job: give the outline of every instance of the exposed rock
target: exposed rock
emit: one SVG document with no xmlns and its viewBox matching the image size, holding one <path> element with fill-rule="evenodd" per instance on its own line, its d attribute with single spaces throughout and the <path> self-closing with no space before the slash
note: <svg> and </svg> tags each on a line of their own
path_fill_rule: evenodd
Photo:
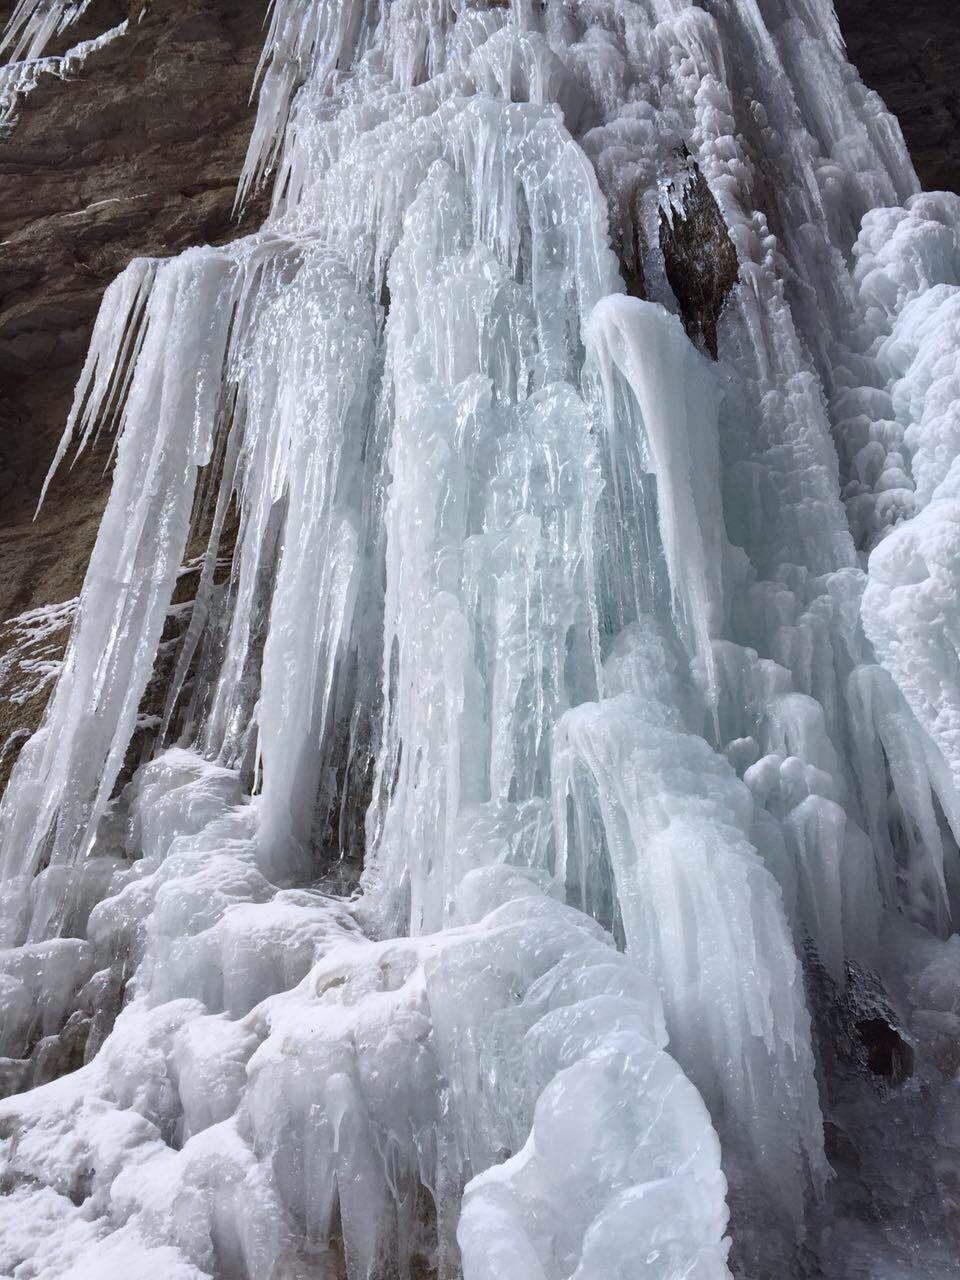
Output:
<svg viewBox="0 0 960 1280">
<path fill-rule="evenodd" d="M 829 1082 L 838 1082 L 849 1076 L 873 1078 L 878 1088 L 901 1086 L 912 1075 L 914 1067 L 914 1049 L 904 1028 L 904 1022 L 877 976 L 852 962 L 847 962 L 845 984 L 839 988 L 826 973 L 809 947 L 805 959 L 808 990 L 817 1030 L 820 1053 Z"/>
<path fill-rule="evenodd" d="M 857 1022 L 856 1028 L 867 1053 L 867 1066 L 870 1071 L 894 1084 L 902 1083 L 913 1073 L 914 1051 L 896 1028 L 884 1017 L 873 1017 Z"/>
<path fill-rule="evenodd" d="M 672 205 L 661 210 L 659 239 L 668 281 L 677 300 L 684 326 L 691 340 L 702 343 L 713 358 L 717 358 L 717 325 L 725 303 L 738 278 L 739 264 L 724 218 L 706 181 L 696 163 L 686 154 L 686 173 L 666 191 Z"/>
<path fill-rule="evenodd" d="M 648 248 L 642 220 L 642 189 L 638 184 L 630 192 L 619 218 L 612 220 L 611 231 L 614 249 L 618 256 L 627 293 L 633 297 L 643 299 L 647 297 L 644 269 L 644 258 Z"/>
<path fill-rule="evenodd" d="M 960 193 L 960 91 L 956 71 L 960 56 L 960 15 L 955 0 L 913 0 L 906 6 L 891 0 L 836 0 L 837 12 L 850 57 L 867 84 L 879 92 L 890 110 L 898 117 L 922 184 L 927 189 L 946 189 Z"/>
</svg>

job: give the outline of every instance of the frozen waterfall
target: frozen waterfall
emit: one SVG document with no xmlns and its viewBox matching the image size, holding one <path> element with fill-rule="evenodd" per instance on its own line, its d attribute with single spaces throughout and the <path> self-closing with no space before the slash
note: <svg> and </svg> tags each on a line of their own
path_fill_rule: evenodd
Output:
<svg viewBox="0 0 960 1280">
<path fill-rule="evenodd" d="M 831 0 L 272 0 L 257 83 L 258 111 L 237 202 L 269 180 L 272 210 L 258 234 L 167 260 L 135 260 L 107 290 L 55 464 L 113 433 L 113 486 L 43 725 L 21 752 L 0 806 L 0 1275 L 37 1280 L 715 1280 L 826 1275 L 837 1280 L 956 1275 L 949 1190 L 960 1173 L 960 945 L 960 277 L 960 199 L 920 193 L 896 123 L 846 60 Z M 4 40 L 12 60 L 35 59 L 84 4 L 20 0 Z"/>
</svg>

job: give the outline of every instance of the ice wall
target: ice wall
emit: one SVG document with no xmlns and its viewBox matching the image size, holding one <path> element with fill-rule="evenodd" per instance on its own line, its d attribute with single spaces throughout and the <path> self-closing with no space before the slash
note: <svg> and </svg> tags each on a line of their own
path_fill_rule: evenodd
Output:
<svg viewBox="0 0 960 1280">
<path fill-rule="evenodd" d="M 101 1275 L 591 1280 L 846 1272 L 843 1245 L 871 1195 L 869 1166 L 830 1178 L 823 1123 L 883 1124 L 868 1083 L 833 1085 L 822 1038 L 874 979 L 951 1039 L 941 980 L 957 899 L 959 704 L 951 617 L 958 211 L 946 196 L 920 196 L 896 124 L 846 62 L 830 3 L 576 0 L 547 5 L 396 0 L 376 10 L 344 0 L 273 0 L 258 80 L 259 108 L 237 202 L 270 176 L 273 208 L 261 232 L 229 246 L 132 264 L 107 292 L 57 459 L 115 432 L 113 489 L 43 726 L 22 751 L 1 804 L 3 1069 L 0 1271 L 40 1277 Z M 856 1246 L 870 1263 L 941 1248 L 947 1228 L 921 1178 Z M 55 7 L 20 5 L 7 40 L 39 39 Z M 706 260 L 707 233 L 736 267 L 727 281 Z M 922 1233 L 896 1232 L 913 1198 L 925 1203 Z M 716 360 L 697 306 L 715 322 Z"/>
</svg>

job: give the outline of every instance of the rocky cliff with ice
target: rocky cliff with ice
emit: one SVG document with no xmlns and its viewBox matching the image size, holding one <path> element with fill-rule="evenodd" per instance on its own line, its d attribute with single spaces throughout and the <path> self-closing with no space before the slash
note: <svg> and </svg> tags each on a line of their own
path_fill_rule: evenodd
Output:
<svg viewBox="0 0 960 1280">
<path fill-rule="evenodd" d="M 1 676 L 53 686 L 40 729 L 21 748 L 0 806 L 0 1273 L 23 1280 L 112 1276 L 129 1280 L 642 1280 L 955 1276 L 960 1175 L 960 638 L 960 197 L 922 193 L 897 124 L 849 63 L 830 0 L 275 1 L 270 7 L 236 212 L 270 192 L 260 228 L 220 246 L 134 259 L 106 290 L 51 472 L 47 511 L 67 465 L 102 452 L 111 486 L 79 600 L 21 616 Z M 14 138 L 49 73 L 32 66 L 91 13 L 83 2 L 19 0 L 4 38 Z M 151 7 L 137 5 L 83 57 L 118 56 Z M 71 625 L 62 665 L 44 658 L 45 639 Z"/>
<path fill-rule="evenodd" d="M 22 57 L 0 81 L 28 86 L 5 99 L 13 113 L 0 128 L 0 618 L 0 655 L 17 645 L 17 629 L 3 625 L 14 616 L 77 597 L 107 495 L 109 448 L 94 450 L 58 478 L 49 504 L 32 520 L 40 487 L 65 421 L 103 291 L 133 257 L 176 252 L 197 243 L 229 240 L 263 222 L 263 201 L 251 201 L 239 225 L 231 212 L 254 113 L 249 94 L 262 41 L 263 4 L 256 0 L 153 0 L 131 24 L 128 0 L 92 0 L 31 60 Z M 50 680 L 21 680 L 0 657 L 0 791 L 7 779 L 16 749 L 38 725 Z M 30 660 L 44 663 L 44 677 L 63 653 L 63 627 L 32 647 Z M 0 28 L 5 28 L 17 4 L 0 0 Z M 77 44 L 91 47 L 81 62 L 62 56 Z"/>
</svg>

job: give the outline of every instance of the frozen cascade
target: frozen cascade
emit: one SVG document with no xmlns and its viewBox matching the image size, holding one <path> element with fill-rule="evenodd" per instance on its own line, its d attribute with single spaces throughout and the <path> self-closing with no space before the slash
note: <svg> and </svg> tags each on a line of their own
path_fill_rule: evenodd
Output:
<svg viewBox="0 0 960 1280">
<path fill-rule="evenodd" d="M 272 174 L 272 210 L 261 232 L 228 246 L 131 264 L 106 293 L 49 484 L 71 451 L 114 435 L 113 487 L 42 728 L 22 749 L 0 807 L 0 1163 L 0 1274 L 33 1280 L 106 1276 L 241 1280 L 678 1280 L 682 1277 L 953 1275 L 947 1189 L 960 1162 L 952 1063 L 958 1060 L 960 723 L 956 622 L 960 368 L 960 201 L 918 189 L 897 125 L 847 64 L 830 0 L 571 0 L 547 6 L 439 0 L 272 0 L 257 83 L 259 105 L 237 203 Z M 3 38 L 15 65 L 34 57 L 84 6 L 21 1 Z"/>
</svg>

